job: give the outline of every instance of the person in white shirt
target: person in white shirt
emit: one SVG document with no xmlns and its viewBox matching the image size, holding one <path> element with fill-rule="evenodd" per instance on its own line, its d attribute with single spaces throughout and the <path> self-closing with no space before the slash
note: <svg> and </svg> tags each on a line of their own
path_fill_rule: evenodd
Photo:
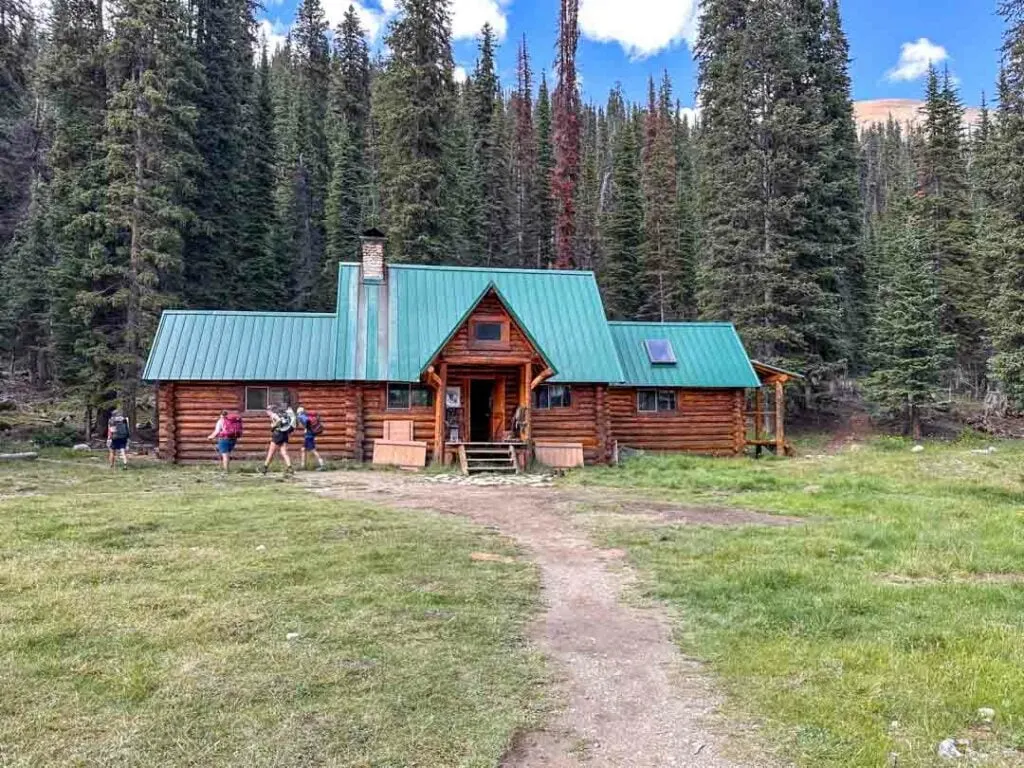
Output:
<svg viewBox="0 0 1024 768">
<path fill-rule="evenodd" d="M 286 474 L 291 474 L 292 466 L 288 451 L 288 444 L 289 438 L 296 426 L 296 416 L 294 410 L 286 403 L 279 403 L 276 409 L 268 408 L 266 412 L 271 421 L 271 439 L 264 464 L 260 469 L 261 474 L 266 474 L 275 455 L 279 453 L 286 466 Z"/>
</svg>

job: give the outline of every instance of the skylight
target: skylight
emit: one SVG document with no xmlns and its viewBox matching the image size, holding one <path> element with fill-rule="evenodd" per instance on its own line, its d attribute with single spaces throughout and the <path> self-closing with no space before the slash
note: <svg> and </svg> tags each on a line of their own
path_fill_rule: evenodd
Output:
<svg viewBox="0 0 1024 768">
<path fill-rule="evenodd" d="M 674 365 L 677 361 L 670 341 L 666 339 L 646 339 L 644 343 L 650 362 L 656 365 Z"/>
</svg>

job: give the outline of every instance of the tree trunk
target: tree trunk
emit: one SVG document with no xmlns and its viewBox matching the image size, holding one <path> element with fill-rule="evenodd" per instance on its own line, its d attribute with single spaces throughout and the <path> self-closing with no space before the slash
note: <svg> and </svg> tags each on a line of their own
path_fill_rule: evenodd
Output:
<svg viewBox="0 0 1024 768">
<path fill-rule="evenodd" d="M 909 411 L 910 425 L 912 438 L 916 441 L 921 440 L 922 434 L 919 410 L 915 404 L 911 403 L 909 406 Z"/>
</svg>

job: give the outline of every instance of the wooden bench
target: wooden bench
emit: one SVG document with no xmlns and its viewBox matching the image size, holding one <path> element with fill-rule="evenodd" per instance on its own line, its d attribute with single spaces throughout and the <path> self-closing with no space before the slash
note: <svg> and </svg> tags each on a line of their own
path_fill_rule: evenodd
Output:
<svg viewBox="0 0 1024 768">
<path fill-rule="evenodd" d="M 389 465 L 407 467 L 422 467 L 426 465 L 427 442 L 413 440 L 413 421 L 389 419 L 383 422 L 383 439 L 374 440 L 372 464 L 376 465 Z"/>
</svg>

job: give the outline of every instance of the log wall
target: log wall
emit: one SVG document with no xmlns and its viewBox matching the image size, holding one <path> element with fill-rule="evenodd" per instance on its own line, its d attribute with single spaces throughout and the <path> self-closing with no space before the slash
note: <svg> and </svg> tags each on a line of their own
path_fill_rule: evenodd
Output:
<svg viewBox="0 0 1024 768">
<path fill-rule="evenodd" d="M 744 449 L 743 390 L 676 389 L 676 410 L 668 413 L 640 413 L 637 408 L 637 388 L 610 388 L 607 397 L 612 436 L 620 445 L 655 451 L 683 451 L 715 455 L 737 455 Z"/>
<path fill-rule="evenodd" d="M 233 383 L 166 383 L 160 385 L 161 410 L 160 441 L 159 451 L 162 458 L 185 462 L 212 460 L 216 458 L 214 442 L 207 439 L 214 427 L 222 409 L 237 410 L 243 414 L 244 433 L 237 446 L 235 457 L 254 459 L 265 455 L 270 436 L 269 418 L 262 412 L 247 412 L 243 411 L 245 385 Z M 294 404 L 319 412 L 326 430 L 318 439 L 318 447 L 325 456 L 342 459 L 354 458 L 356 422 L 355 397 L 356 385 L 297 383 L 290 386 Z M 295 450 L 301 448 L 301 430 L 297 430 L 288 446 Z"/>
<path fill-rule="evenodd" d="M 599 433 L 597 408 L 598 386 L 586 384 L 570 386 L 571 407 L 567 408 L 532 409 L 532 439 L 539 441 L 564 442 L 578 442 L 583 444 L 585 460 L 590 463 L 606 460 Z"/>
<path fill-rule="evenodd" d="M 581 442 L 587 463 L 607 461 L 613 440 L 624 446 L 660 451 L 686 451 L 718 455 L 736 455 L 744 449 L 743 390 L 676 390 L 677 410 L 671 413 L 638 413 L 635 389 L 583 384 L 571 386 L 572 404 L 570 408 L 532 409 L 532 438 L 538 441 Z M 385 419 L 412 420 L 414 440 L 428 443 L 428 462 L 434 454 L 434 407 L 387 410 L 385 383 L 296 383 L 290 387 L 295 403 L 320 413 L 326 428 L 317 445 L 326 458 L 372 461 L 374 440 L 383 438 Z M 235 383 L 164 383 L 159 386 L 159 457 L 182 462 L 211 461 L 216 458 L 213 442 L 207 439 L 222 409 L 242 410 L 246 385 Z M 240 458 L 255 459 L 264 456 L 270 436 L 269 421 L 263 412 L 243 412 L 245 431 L 235 455 Z M 505 425 L 511 425 L 518 401 L 519 381 L 516 368 L 492 370 L 505 376 Z M 455 372 L 448 383 L 468 387 L 468 379 Z M 295 433 L 289 446 L 296 450 L 301 447 L 301 432 Z"/>
</svg>

